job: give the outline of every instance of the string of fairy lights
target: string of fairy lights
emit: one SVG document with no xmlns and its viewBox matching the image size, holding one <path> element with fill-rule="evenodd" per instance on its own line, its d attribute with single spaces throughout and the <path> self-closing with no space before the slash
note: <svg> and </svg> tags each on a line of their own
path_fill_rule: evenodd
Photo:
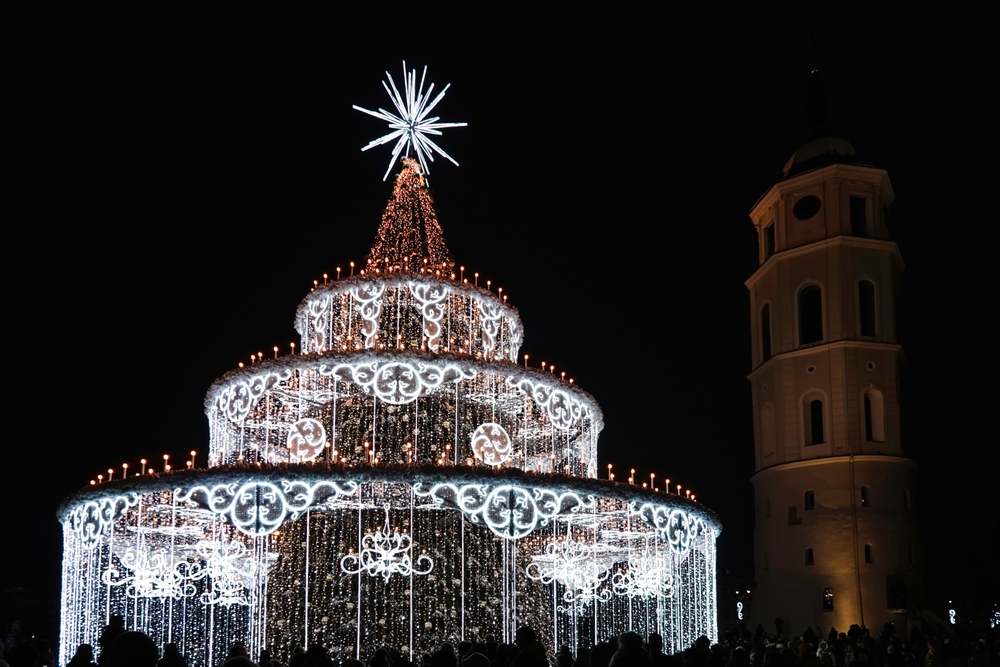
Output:
<svg viewBox="0 0 1000 667">
<path fill-rule="evenodd" d="M 662 633 L 668 647 L 678 651 L 702 635 L 716 638 L 715 545 L 720 523 L 689 489 L 655 472 L 597 468 L 597 444 L 604 418 L 595 400 L 548 362 L 533 367 L 522 352 L 523 326 L 504 292 L 452 261 L 423 175 L 437 145 L 424 142 L 437 119 L 426 114 L 432 92 L 408 72 L 403 93 L 386 84 L 399 114 L 386 114 L 397 155 L 419 151 L 403 163 L 366 264 L 315 282 L 295 316 L 299 343 L 257 354 L 212 384 L 205 401 L 210 437 L 208 451 L 121 464 L 102 472 L 60 508 L 64 540 L 61 660 L 67 661 L 78 643 L 92 643 L 114 614 L 158 643 L 174 642 L 197 665 L 219 664 L 232 641 L 243 641 L 253 655 L 266 647 L 280 654 L 321 642 L 335 657 L 367 659 L 381 645 L 414 657 L 449 641 L 512 640 L 517 626 L 532 625 L 547 646 L 587 644 L 627 630 Z"/>
</svg>

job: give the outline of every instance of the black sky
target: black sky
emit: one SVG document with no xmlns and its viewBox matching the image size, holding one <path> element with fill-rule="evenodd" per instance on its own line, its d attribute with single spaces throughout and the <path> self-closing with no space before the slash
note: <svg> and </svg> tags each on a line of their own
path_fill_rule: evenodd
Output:
<svg viewBox="0 0 1000 667">
<path fill-rule="evenodd" d="M 720 565 L 752 578 L 752 434 L 748 297 L 743 281 L 756 269 L 756 237 L 747 213 L 805 137 L 807 72 L 815 65 L 824 73 L 834 131 L 854 144 L 862 161 L 887 168 L 897 194 L 889 229 L 905 260 L 901 341 L 909 361 L 902 377 L 905 450 L 921 464 L 920 505 L 932 604 L 946 597 L 996 597 L 998 562 L 989 544 L 998 537 L 993 370 L 992 223 L 987 194 L 995 190 L 996 126 L 984 16 L 916 14 L 911 6 L 829 3 L 822 9 L 763 12 L 704 6 L 695 13 L 622 11 L 494 12 L 410 6 L 397 15 L 389 6 L 363 19 L 342 14 L 102 15 L 52 13 L 21 18 L 9 55 L 8 128 L 6 243 L 8 414 L 0 487 L 4 506 L 2 620 L 57 608 L 60 544 L 56 504 L 109 465 L 208 448 L 202 400 L 209 383 L 252 353 L 294 341 L 294 309 L 315 278 L 365 257 L 392 185 L 381 182 L 389 150 L 359 151 L 385 127 L 350 108 L 387 106 L 382 70 L 427 64 L 431 81 L 453 85 L 439 109 L 443 119 L 469 122 L 440 140 L 462 167 L 436 161 L 430 178 L 445 236 L 457 260 L 503 287 L 525 322 L 525 352 L 567 371 L 602 404 L 607 426 L 601 438 L 602 460 L 658 472 L 691 486 L 721 516 Z"/>
</svg>

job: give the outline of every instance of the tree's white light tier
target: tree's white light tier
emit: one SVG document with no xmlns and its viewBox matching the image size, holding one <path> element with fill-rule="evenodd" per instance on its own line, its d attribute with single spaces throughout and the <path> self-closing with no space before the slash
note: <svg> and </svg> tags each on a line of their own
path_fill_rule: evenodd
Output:
<svg viewBox="0 0 1000 667">
<path fill-rule="evenodd" d="M 488 362 L 468 356 L 381 350 L 285 356 L 231 372 L 215 383 L 207 395 L 206 406 L 210 424 L 209 466 L 235 464 L 318 462 L 455 465 L 511 467 L 533 472 L 558 473 L 576 477 L 597 477 L 597 437 L 603 425 L 601 411 L 590 395 L 550 374 L 501 361 Z"/>
<path fill-rule="evenodd" d="M 78 643 L 94 643 L 111 614 L 122 614 L 127 628 L 148 633 L 159 646 L 172 641 L 198 666 L 221 664 L 232 641 L 243 641 L 251 652 L 321 642 L 339 658 L 368 657 L 381 645 L 412 655 L 434 649 L 445 641 L 483 641 L 488 634 L 511 642 L 516 625 L 532 624 L 548 646 L 575 645 L 630 630 L 645 634 L 658 631 L 675 652 L 702 636 L 716 637 L 715 541 L 721 527 L 711 511 L 686 499 L 605 481 L 487 468 L 297 464 L 220 468 L 138 477 L 87 488 L 65 502 L 58 512 L 64 531 L 62 661 L 67 661 Z"/>
<path fill-rule="evenodd" d="M 489 291 L 468 284 L 427 275 L 402 273 L 383 277 L 361 276 L 337 281 L 319 287 L 308 295 L 299 306 L 295 323 L 304 352 L 399 349 L 460 354 L 479 359 L 516 361 L 523 338 L 523 329 L 516 310 Z"/>
</svg>

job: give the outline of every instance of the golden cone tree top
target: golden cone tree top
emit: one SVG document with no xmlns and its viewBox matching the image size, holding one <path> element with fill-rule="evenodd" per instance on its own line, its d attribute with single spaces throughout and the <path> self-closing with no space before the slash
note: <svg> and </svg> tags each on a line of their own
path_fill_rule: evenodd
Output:
<svg viewBox="0 0 1000 667">
<path fill-rule="evenodd" d="M 433 206 L 433 202 L 420 167 L 414 159 L 403 159 L 404 167 L 396 178 L 393 193 L 382 216 L 382 220 L 368 257 L 366 271 L 370 273 L 393 273 L 402 271 L 420 274 L 422 269 L 432 274 L 449 275 L 454 264 Z"/>
</svg>

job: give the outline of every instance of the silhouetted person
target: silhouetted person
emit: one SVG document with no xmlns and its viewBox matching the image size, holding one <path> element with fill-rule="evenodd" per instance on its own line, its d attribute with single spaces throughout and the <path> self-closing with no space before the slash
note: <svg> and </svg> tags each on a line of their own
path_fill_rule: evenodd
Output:
<svg viewBox="0 0 1000 667">
<path fill-rule="evenodd" d="M 572 667 L 591 667 L 590 652 L 586 647 L 578 647 L 577 653 L 575 661 L 572 663 Z"/>
<path fill-rule="evenodd" d="M 649 654 L 643 647 L 641 638 L 636 632 L 626 632 L 618 637 L 619 648 L 612 657 L 609 665 L 612 667 L 637 667 L 645 665 L 654 665 Z"/>
<path fill-rule="evenodd" d="M 159 652 L 154 642 L 146 634 L 139 632 L 124 632 L 115 639 L 111 647 L 108 665 L 115 667 L 156 667 L 159 657 Z"/>
<path fill-rule="evenodd" d="M 114 642 L 118 637 L 126 632 L 123 615 L 111 615 L 108 625 L 104 627 L 98 641 L 101 652 L 97 664 L 104 665 L 108 664 L 108 655 Z"/>
<path fill-rule="evenodd" d="M 163 656 L 157 664 L 157 667 L 187 667 L 187 663 L 184 657 L 180 654 L 176 643 L 169 643 L 164 646 Z"/>
<path fill-rule="evenodd" d="M 510 663 L 511 667 L 548 667 L 547 654 L 544 646 L 538 641 L 535 630 L 528 626 L 522 626 L 515 632 L 515 641 L 516 653 Z"/>
<path fill-rule="evenodd" d="M 89 644 L 81 644 L 78 647 L 72 659 L 67 663 L 65 667 L 91 667 L 94 665 L 93 658 L 93 647 Z"/>
</svg>

